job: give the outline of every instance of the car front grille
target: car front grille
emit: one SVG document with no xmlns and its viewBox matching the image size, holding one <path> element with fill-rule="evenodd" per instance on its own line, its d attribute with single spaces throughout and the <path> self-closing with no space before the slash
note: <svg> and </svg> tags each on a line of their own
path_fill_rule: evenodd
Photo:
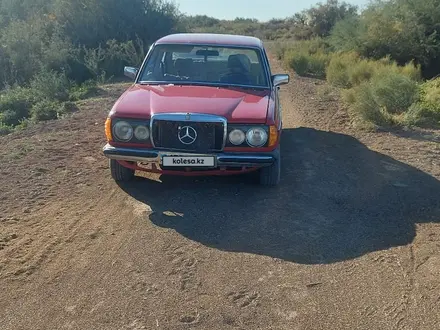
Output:
<svg viewBox="0 0 440 330">
<path fill-rule="evenodd" d="M 152 119 L 152 142 L 157 149 L 162 149 L 203 153 L 206 152 L 219 151 L 223 150 L 225 134 L 226 124 L 223 120 L 215 121 L 205 121 L 179 120 L 159 119 Z"/>
</svg>

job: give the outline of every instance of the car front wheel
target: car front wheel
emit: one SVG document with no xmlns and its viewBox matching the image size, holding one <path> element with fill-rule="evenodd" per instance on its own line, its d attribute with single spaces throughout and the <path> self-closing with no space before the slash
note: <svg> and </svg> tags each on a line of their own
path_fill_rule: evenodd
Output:
<svg viewBox="0 0 440 330">
<path fill-rule="evenodd" d="M 274 186 L 278 185 L 280 181 L 281 167 L 280 151 L 278 148 L 275 153 L 274 151 L 274 156 L 275 160 L 273 164 L 267 167 L 264 167 L 260 169 L 260 183 L 261 185 L 270 186 Z"/>
<path fill-rule="evenodd" d="M 111 159 L 110 162 L 110 166 L 112 178 L 116 181 L 124 182 L 127 181 L 131 181 L 134 177 L 135 171 L 131 169 L 125 167 L 121 165 L 118 161 Z"/>
</svg>

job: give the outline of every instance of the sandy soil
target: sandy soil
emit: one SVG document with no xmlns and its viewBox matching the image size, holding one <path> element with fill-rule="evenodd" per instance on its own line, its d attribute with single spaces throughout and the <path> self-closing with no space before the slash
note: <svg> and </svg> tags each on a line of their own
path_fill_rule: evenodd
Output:
<svg viewBox="0 0 440 330">
<path fill-rule="evenodd" d="M 323 82 L 294 76 L 290 85 L 282 88 L 284 127 L 282 142 L 282 184 L 274 189 L 266 189 L 254 184 L 251 176 L 224 178 L 170 178 L 153 175 L 119 187 L 110 177 L 107 161 L 100 151 L 104 144 L 103 121 L 111 106 L 127 85 L 108 85 L 98 98 L 82 102 L 79 111 L 70 118 L 38 125 L 0 139 L 0 330 L 35 329 L 289 329 L 440 329 L 440 151 L 438 131 L 363 133 L 352 130 L 346 112 L 333 97 L 319 97 Z M 273 61 L 274 71 L 282 72 L 278 63 Z"/>
</svg>

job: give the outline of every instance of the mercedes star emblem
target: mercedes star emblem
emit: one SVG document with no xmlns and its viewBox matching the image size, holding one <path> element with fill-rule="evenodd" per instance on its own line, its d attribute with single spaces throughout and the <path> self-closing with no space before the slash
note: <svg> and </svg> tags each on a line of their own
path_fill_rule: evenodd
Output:
<svg viewBox="0 0 440 330">
<path fill-rule="evenodd" d="M 188 145 L 192 144 L 196 141 L 197 137 L 197 132 L 193 127 L 189 126 L 184 126 L 186 127 L 180 127 L 178 133 L 178 137 L 181 143 Z"/>
</svg>

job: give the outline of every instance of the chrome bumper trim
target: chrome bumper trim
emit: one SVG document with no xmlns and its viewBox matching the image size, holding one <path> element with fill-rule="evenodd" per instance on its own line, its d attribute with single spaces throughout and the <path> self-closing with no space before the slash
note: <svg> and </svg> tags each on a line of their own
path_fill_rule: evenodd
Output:
<svg viewBox="0 0 440 330">
<path fill-rule="evenodd" d="M 260 166 L 262 167 L 271 165 L 274 161 L 274 157 L 270 154 L 248 154 L 222 153 L 202 154 L 168 151 L 160 151 L 148 149 L 139 149 L 115 147 L 108 144 L 103 148 L 103 152 L 106 157 L 110 159 L 125 161 L 147 163 L 154 163 L 160 165 L 163 156 L 215 156 L 217 159 L 217 167 L 231 167 L 244 166 L 249 167 Z"/>
</svg>

